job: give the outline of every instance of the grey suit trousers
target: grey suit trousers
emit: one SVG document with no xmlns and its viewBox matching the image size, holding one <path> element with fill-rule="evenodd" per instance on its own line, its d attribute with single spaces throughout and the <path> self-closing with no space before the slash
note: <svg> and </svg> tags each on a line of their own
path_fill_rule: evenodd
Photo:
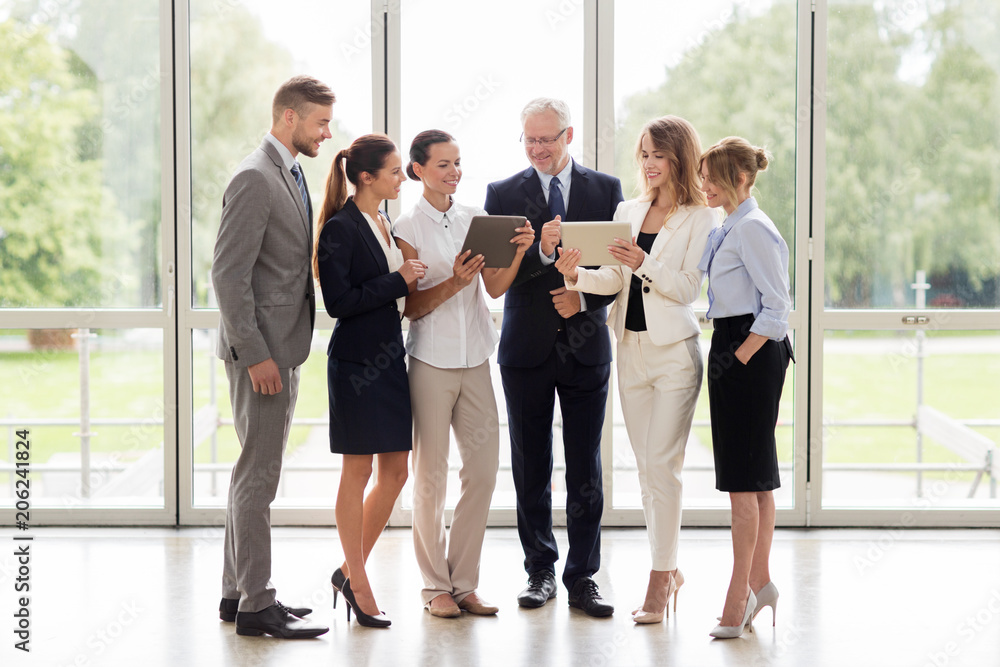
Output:
<svg viewBox="0 0 1000 667">
<path fill-rule="evenodd" d="M 224 551 L 223 598 L 240 599 L 239 611 L 257 612 L 275 603 L 275 590 L 270 580 L 271 567 L 270 504 L 274 500 L 280 476 L 283 455 L 291 425 L 298 389 L 300 368 L 280 368 L 283 390 L 276 395 L 265 395 L 254 392 L 248 369 L 226 362 L 235 427 L 241 446 L 241 453 L 234 466 L 229 489 Z"/>
</svg>

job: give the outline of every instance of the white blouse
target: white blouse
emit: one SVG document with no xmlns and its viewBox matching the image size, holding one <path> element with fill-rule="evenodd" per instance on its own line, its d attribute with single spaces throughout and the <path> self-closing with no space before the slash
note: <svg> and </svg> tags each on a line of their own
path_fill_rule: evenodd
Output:
<svg viewBox="0 0 1000 667">
<path fill-rule="evenodd" d="M 391 242 L 392 235 L 390 238 L 390 242 L 387 244 L 380 228 L 373 218 L 366 213 L 362 212 L 372 231 L 384 253 L 390 273 L 398 271 L 403 263 L 403 257 L 401 252 L 395 244 Z M 405 297 L 396 298 L 397 309 L 401 315 L 405 306 Z M 390 235 L 393 233 L 390 228 Z M 388 229 L 388 221 L 386 220 Z"/>
<path fill-rule="evenodd" d="M 411 322 L 406 343 L 406 353 L 424 362 L 439 368 L 472 368 L 488 360 L 499 338 L 484 298 L 479 277 L 426 315 Z M 393 227 L 393 235 L 409 244 L 416 250 L 421 261 L 428 265 L 425 277 L 418 280 L 417 290 L 426 290 L 452 277 L 455 257 L 461 250 L 473 216 L 487 214 L 480 207 L 466 206 L 453 201 L 447 212 L 440 212 L 422 197 L 412 210 L 400 216 Z"/>
</svg>

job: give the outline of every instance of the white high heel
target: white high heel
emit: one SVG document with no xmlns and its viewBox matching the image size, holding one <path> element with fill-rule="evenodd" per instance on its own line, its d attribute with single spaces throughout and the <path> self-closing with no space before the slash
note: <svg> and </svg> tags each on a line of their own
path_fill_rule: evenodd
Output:
<svg viewBox="0 0 1000 667">
<path fill-rule="evenodd" d="M 723 639 L 740 637 L 747 626 L 751 627 L 752 620 L 751 616 L 756 606 L 757 601 L 755 596 L 752 591 L 748 595 L 743 620 L 739 626 L 724 626 L 720 624 L 715 627 L 709 634 L 713 637 Z"/>
<path fill-rule="evenodd" d="M 770 606 L 772 609 L 772 627 L 776 622 L 776 605 L 779 595 L 777 588 L 772 582 L 769 582 L 757 592 L 756 597 L 757 602 L 751 620 L 755 619 L 764 607 Z"/>
</svg>

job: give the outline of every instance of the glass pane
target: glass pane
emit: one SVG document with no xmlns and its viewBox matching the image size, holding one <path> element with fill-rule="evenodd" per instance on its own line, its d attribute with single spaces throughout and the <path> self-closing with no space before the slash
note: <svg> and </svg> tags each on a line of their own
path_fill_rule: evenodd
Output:
<svg viewBox="0 0 1000 667">
<path fill-rule="evenodd" d="M 163 335 L 161 329 L 95 330 L 0 330 L 0 364 L 7 380 L 0 387 L 4 446 L 0 447 L 0 506 L 12 507 L 15 476 L 10 472 L 16 459 L 16 432 L 29 429 L 32 507 L 63 509 L 83 507 L 163 507 L 163 445 Z"/>
<path fill-rule="evenodd" d="M 317 158 L 300 160 L 316 212 L 320 207 L 327 174 L 335 154 L 358 136 L 371 131 L 372 108 L 371 101 L 371 4 L 366 0 L 333 3 L 322 0 L 294 0 L 278 3 L 256 0 L 220 3 L 216 0 L 190 0 L 191 62 L 192 288 L 192 308 L 216 306 L 209 275 L 225 189 L 237 165 L 258 146 L 271 125 L 271 99 L 282 82 L 297 74 L 309 74 L 328 84 L 337 97 L 330 129 L 333 137 L 322 144 Z M 303 39 L 303 25 L 323 26 L 323 38 Z"/>
<path fill-rule="evenodd" d="M 990 477 L 987 462 L 992 455 L 994 476 L 1000 472 L 996 467 L 1000 457 L 1000 411 L 996 399 L 1000 392 L 1000 338 L 995 331 L 828 331 L 824 342 L 823 437 L 824 456 L 823 507 L 882 506 L 928 508 L 998 508 L 996 476 Z"/>
<path fill-rule="evenodd" d="M 615 1 L 615 67 L 614 96 L 616 113 L 615 172 L 622 180 L 625 198 L 639 197 L 635 151 L 641 129 L 647 121 L 668 114 L 684 117 L 697 128 L 704 149 L 726 136 L 738 135 L 767 148 L 774 155 L 768 170 L 759 176 L 754 194 L 762 209 L 772 218 L 792 252 L 789 259 L 792 297 L 795 304 L 795 187 L 795 133 L 799 123 L 809 121 L 796 115 L 796 2 L 781 0 L 748 3 L 737 0 L 711 0 L 699 3 L 651 3 L 634 0 Z M 728 497 L 716 491 L 706 379 L 697 406 L 684 466 L 684 507 L 729 507 Z M 614 393 L 614 507 L 641 507 L 635 460 L 626 433 L 616 388 Z M 780 407 L 781 415 L 776 432 L 782 487 L 774 494 L 777 505 L 784 508 L 793 506 L 793 366 L 789 367 Z M 647 25 L 657 25 L 657 39 L 637 39 Z M 702 354 L 707 358 L 712 334 L 710 329 L 701 337 Z M 708 309 L 704 283 L 701 296 L 694 308 Z"/>
<path fill-rule="evenodd" d="M 570 155 L 582 162 L 583 140 L 583 67 L 567 65 L 583 59 L 583 5 L 557 0 L 512 0 L 503 4 L 503 11 L 478 3 L 455 0 L 428 0 L 418 3 L 401 3 L 402 62 L 401 79 L 402 127 L 401 150 L 405 155 L 414 136 L 425 129 L 441 129 L 455 136 L 462 150 L 463 176 L 456 198 L 465 204 L 483 206 L 488 183 L 508 177 L 530 166 L 519 138 L 521 132 L 520 111 L 529 100 L 541 96 L 560 98 L 568 103 L 576 137 L 570 145 Z M 414 55 L 431 53 L 435 35 L 448 35 L 442 45 L 449 85 L 435 88 L 428 94 L 428 59 Z M 557 49 L 561 60 L 556 73 L 538 71 L 539 49 Z M 419 199 L 423 190 L 419 183 L 406 183 L 400 196 L 401 211 L 408 211 Z M 532 45 L 529 40 L 544 32 L 544 46 Z M 492 309 L 502 310 L 502 300 L 487 299 Z M 527 37 L 522 47 L 517 38 L 520 34 Z M 487 24 L 489 29 L 468 29 Z"/>
<path fill-rule="evenodd" d="M 750 3 L 739 0 L 712 0 L 696 3 L 653 3 L 636 0 L 615 1 L 615 66 L 614 97 L 616 113 L 615 174 L 621 178 L 626 199 L 638 197 L 635 152 L 641 128 L 650 120 L 667 114 L 680 116 L 690 121 L 698 131 L 704 149 L 730 134 L 741 136 L 756 145 L 765 146 L 774 156 L 767 171 L 758 176 L 754 197 L 775 223 L 790 248 L 794 248 L 795 160 L 795 134 L 799 122 L 809 122 L 796 116 L 796 3 L 791 0 L 766 0 Z M 656 39 L 638 38 L 648 26 L 656 26 Z M 795 253 L 789 259 L 794 304 Z"/>
<path fill-rule="evenodd" d="M 696 407 L 692 430 L 686 447 L 683 471 L 683 505 L 684 509 L 719 508 L 730 508 L 729 495 L 716 490 L 707 377 L 703 376 L 702 387 Z M 621 409 L 617 385 L 613 390 L 614 410 L 614 494 L 613 501 L 616 508 L 642 508 L 636 461 L 630 445 Z M 794 365 L 789 365 L 779 407 L 779 417 L 775 432 L 781 485 L 774 493 L 776 505 L 780 510 L 793 507 L 793 447 Z M 711 342 L 712 331 L 703 331 L 700 343 L 705 369 Z"/>
<path fill-rule="evenodd" d="M 300 369 L 300 382 L 293 423 L 288 439 L 276 498 L 271 507 L 333 507 L 340 478 L 341 456 L 330 453 L 326 367 L 326 350 L 331 332 L 319 330 L 314 333 L 310 355 Z M 198 507 L 222 507 L 226 506 L 232 467 L 240 453 L 240 446 L 233 423 L 228 381 L 224 363 L 215 356 L 217 330 L 192 330 L 193 407 L 193 506 Z"/>
<path fill-rule="evenodd" d="M 997 308 L 1000 304 L 1000 108 L 1000 47 L 994 27 L 1000 24 L 1000 3 L 969 0 L 941 3 L 858 2 L 854 0 L 834 0 L 829 3 L 828 55 L 828 121 L 826 131 L 826 306 L 840 308 Z"/>
<path fill-rule="evenodd" d="M 139 308 L 160 306 L 160 268 L 161 208 L 159 3 L 155 0 L 100 0 L 92 3 L 0 2 L 0 62 L 17 65 L 0 70 L 0 284 L 0 307 L 56 308 L 61 307 Z"/>
</svg>

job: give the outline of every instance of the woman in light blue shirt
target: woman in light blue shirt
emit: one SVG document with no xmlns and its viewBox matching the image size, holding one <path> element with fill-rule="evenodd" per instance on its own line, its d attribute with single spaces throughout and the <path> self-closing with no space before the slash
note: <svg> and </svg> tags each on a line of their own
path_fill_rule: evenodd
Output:
<svg viewBox="0 0 1000 667">
<path fill-rule="evenodd" d="M 718 638 L 738 637 L 762 608 L 769 605 L 775 613 L 778 592 L 770 578 L 768 562 L 775 521 L 774 489 L 780 486 L 774 433 L 784 377 L 792 353 L 787 334 L 790 307 L 787 246 L 773 223 L 750 195 L 757 173 L 767 168 L 769 157 L 765 151 L 738 137 L 728 137 L 707 150 L 701 157 L 702 187 L 710 207 L 722 207 L 727 214 L 723 226 L 712 231 L 699 266 L 709 276 L 709 318 L 713 320 L 714 330 L 708 364 L 708 383 L 717 489 L 731 494 L 734 567 L 722 617 L 710 634 Z"/>
</svg>

